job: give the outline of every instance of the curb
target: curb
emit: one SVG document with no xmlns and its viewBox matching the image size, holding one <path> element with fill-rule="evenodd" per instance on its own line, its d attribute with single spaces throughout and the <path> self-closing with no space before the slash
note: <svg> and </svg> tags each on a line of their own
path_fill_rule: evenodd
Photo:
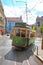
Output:
<svg viewBox="0 0 43 65">
<path fill-rule="evenodd" d="M 43 60 L 41 56 L 37 55 L 34 53 L 34 54 L 43 64 Z"/>
</svg>

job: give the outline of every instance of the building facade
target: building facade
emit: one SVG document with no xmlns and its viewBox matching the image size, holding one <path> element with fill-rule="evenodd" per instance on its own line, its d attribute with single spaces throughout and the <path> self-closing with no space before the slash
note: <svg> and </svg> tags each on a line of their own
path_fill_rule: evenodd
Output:
<svg viewBox="0 0 43 65">
<path fill-rule="evenodd" d="M 36 24 L 37 32 L 37 36 L 41 36 L 40 26 L 43 22 L 43 16 L 39 17 L 38 15 L 36 19 Z"/>
<path fill-rule="evenodd" d="M 43 16 L 39 17 L 40 16 L 37 16 L 36 21 L 36 27 L 39 27 L 43 22 Z"/>
<path fill-rule="evenodd" d="M 6 17 L 6 32 L 9 33 L 10 33 L 11 29 L 14 27 L 16 22 L 23 22 L 21 15 L 20 17 Z"/>
<path fill-rule="evenodd" d="M 1 0 L 0 1 L 0 33 L 4 32 L 3 33 L 4 35 L 5 32 L 5 19 L 4 10 L 2 5 Z"/>
</svg>

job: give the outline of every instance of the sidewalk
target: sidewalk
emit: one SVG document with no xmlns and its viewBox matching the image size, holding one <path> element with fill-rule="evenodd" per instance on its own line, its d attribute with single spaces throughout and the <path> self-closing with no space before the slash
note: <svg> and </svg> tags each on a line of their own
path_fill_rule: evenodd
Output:
<svg viewBox="0 0 43 65">
<path fill-rule="evenodd" d="M 2 35 L 0 33 L 0 38 L 2 38 Z"/>
<path fill-rule="evenodd" d="M 38 59 L 39 58 L 43 63 L 43 49 L 41 49 L 41 40 L 43 39 L 39 38 L 36 38 L 35 43 L 34 43 L 36 46 L 35 52 L 34 53 Z"/>
</svg>

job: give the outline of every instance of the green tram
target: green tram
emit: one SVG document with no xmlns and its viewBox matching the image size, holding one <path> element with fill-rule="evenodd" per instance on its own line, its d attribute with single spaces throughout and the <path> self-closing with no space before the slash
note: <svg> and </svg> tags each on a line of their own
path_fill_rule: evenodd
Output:
<svg viewBox="0 0 43 65">
<path fill-rule="evenodd" d="M 14 27 L 13 28 L 10 33 L 10 37 L 12 40 L 12 47 L 20 48 L 24 48 L 27 47 L 35 41 L 35 31 L 31 30 L 28 26 L 27 28 L 28 25 L 25 23 L 16 23 Z"/>
</svg>

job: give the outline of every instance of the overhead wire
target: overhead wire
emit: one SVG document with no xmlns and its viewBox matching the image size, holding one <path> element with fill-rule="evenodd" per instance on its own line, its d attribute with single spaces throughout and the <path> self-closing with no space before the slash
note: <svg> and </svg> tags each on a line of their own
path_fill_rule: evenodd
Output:
<svg viewBox="0 0 43 65">
<path fill-rule="evenodd" d="M 15 5 L 13 0 L 11 0 L 11 1 L 13 8 L 13 9 L 15 13 L 14 15 L 16 15 L 16 12 L 14 8 L 15 8 Z M 15 1 L 16 1 L 17 0 L 15 0 Z"/>
<path fill-rule="evenodd" d="M 42 3 L 42 1 L 38 2 L 36 2 L 36 3 L 31 9 L 31 10 L 27 11 L 32 15 L 33 15 L 31 11 L 37 4 L 38 6 L 38 3 Z"/>
<path fill-rule="evenodd" d="M 32 11 L 35 7 L 36 6 L 40 3 L 42 3 L 42 0 L 41 1 L 39 0 L 40 1 L 36 2 L 34 6 L 30 9 L 28 7 L 28 12 L 34 17 L 36 17 L 32 14 L 31 10 Z M 14 2 L 14 1 L 12 0 L 12 3 L 14 9 Z M 15 0 L 15 1 L 16 1 L 17 0 Z M 22 7 L 21 6 L 21 8 L 22 8 Z M 15 11 L 16 10 L 14 10 L 14 11 Z M 24 13 L 25 13 L 25 12 L 24 11 Z"/>
</svg>

